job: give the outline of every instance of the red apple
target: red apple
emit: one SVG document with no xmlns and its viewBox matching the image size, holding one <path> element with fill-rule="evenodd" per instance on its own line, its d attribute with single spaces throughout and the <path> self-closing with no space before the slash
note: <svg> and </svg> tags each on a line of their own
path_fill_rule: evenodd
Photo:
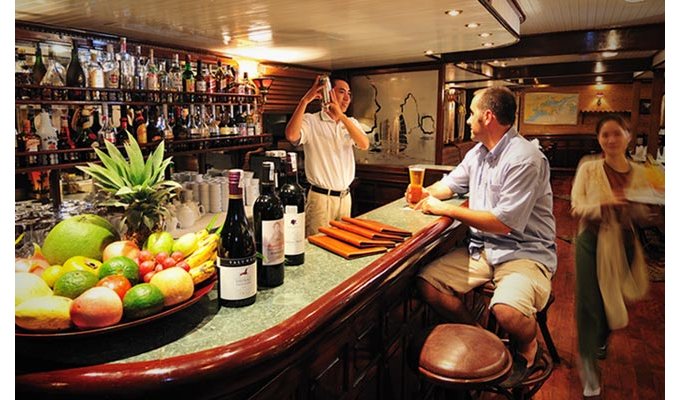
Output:
<svg viewBox="0 0 680 400">
<path fill-rule="evenodd" d="M 133 242 L 128 240 L 122 240 L 113 242 L 106 246 L 103 252 L 103 261 L 106 262 L 107 260 L 117 256 L 123 256 L 127 257 L 131 259 L 137 259 L 139 256 L 140 250 L 137 245 Z"/>
</svg>

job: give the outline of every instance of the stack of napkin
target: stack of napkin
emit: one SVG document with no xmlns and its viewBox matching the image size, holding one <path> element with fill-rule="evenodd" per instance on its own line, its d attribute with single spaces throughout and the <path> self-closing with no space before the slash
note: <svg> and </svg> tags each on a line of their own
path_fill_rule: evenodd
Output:
<svg viewBox="0 0 680 400">
<path fill-rule="evenodd" d="M 330 221 L 331 227 L 323 227 L 318 230 L 322 233 L 308 237 L 309 242 L 348 259 L 384 252 L 411 236 L 411 232 L 381 222 L 360 218 L 343 217 L 341 221 Z"/>
</svg>

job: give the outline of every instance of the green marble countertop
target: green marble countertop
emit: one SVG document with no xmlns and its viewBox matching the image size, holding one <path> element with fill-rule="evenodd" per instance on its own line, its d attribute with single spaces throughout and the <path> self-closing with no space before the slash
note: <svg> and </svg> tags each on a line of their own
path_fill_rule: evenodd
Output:
<svg viewBox="0 0 680 400">
<path fill-rule="evenodd" d="M 110 363 L 124 363 L 165 359 L 222 346 L 256 334 L 279 324 L 347 279 L 385 253 L 349 260 L 342 258 L 307 242 L 305 252 L 305 264 L 286 268 L 284 284 L 276 288 L 258 291 L 256 304 L 242 308 L 223 308 L 218 305 L 216 289 L 186 309 L 152 322 L 118 331 L 98 335 L 56 340 L 17 340 L 17 369 L 35 373 L 34 366 L 45 360 L 54 367 L 55 362 L 61 367 L 74 367 Z M 402 198 L 361 216 L 416 232 L 435 221 L 438 217 L 411 210 Z M 450 200 L 459 204 L 463 200 Z"/>
</svg>

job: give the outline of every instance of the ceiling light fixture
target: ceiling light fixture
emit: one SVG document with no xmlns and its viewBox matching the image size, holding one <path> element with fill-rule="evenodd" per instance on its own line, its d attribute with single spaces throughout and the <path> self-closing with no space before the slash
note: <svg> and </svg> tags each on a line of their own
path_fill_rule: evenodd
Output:
<svg viewBox="0 0 680 400">
<path fill-rule="evenodd" d="M 612 51 L 606 51 L 602 53 L 602 56 L 606 58 L 610 58 L 614 57 L 618 55 L 618 52 Z"/>
<path fill-rule="evenodd" d="M 479 23 L 473 22 L 471 23 L 469 23 L 465 25 L 468 28 L 475 29 L 473 28 L 477 28 L 481 25 Z"/>
<path fill-rule="evenodd" d="M 481 34 L 477 35 L 483 38 L 486 38 L 492 36 L 492 33 L 486 32 L 482 32 L 484 33 L 479 33 Z"/>
<path fill-rule="evenodd" d="M 484 47 L 490 47 L 494 46 L 494 43 L 492 42 L 486 42 L 481 45 Z"/>
<path fill-rule="evenodd" d="M 459 15 L 464 11 L 460 10 L 456 10 L 452 9 L 453 10 L 449 10 L 445 11 L 445 15 L 446 14 L 450 16 L 455 16 Z"/>
<path fill-rule="evenodd" d="M 603 77 L 601 76 L 597 76 L 595 79 L 595 81 L 599 83 L 603 82 Z"/>
</svg>

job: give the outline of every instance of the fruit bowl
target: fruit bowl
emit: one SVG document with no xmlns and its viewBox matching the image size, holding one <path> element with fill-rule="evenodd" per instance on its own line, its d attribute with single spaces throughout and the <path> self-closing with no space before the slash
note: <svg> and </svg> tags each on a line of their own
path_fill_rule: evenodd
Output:
<svg viewBox="0 0 680 400">
<path fill-rule="evenodd" d="M 15 327 L 15 338 L 22 338 L 44 339 L 57 338 L 81 337 L 101 334 L 121 330 L 151 322 L 173 314 L 189 307 L 197 302 L 208 293 L 212 290 L 217 280 L 216 274 L 212 278 L 197 285 L 191 298 L 181 303 L 168 307 L 157 313 L 143 318 L 127 321 L 123 320 L 118 324 L 101 328 L 85 329 L 72 328 L 68 330 L 57 332 L 45 332 L 31 331 L 17 327 Z"/>
</svg>

